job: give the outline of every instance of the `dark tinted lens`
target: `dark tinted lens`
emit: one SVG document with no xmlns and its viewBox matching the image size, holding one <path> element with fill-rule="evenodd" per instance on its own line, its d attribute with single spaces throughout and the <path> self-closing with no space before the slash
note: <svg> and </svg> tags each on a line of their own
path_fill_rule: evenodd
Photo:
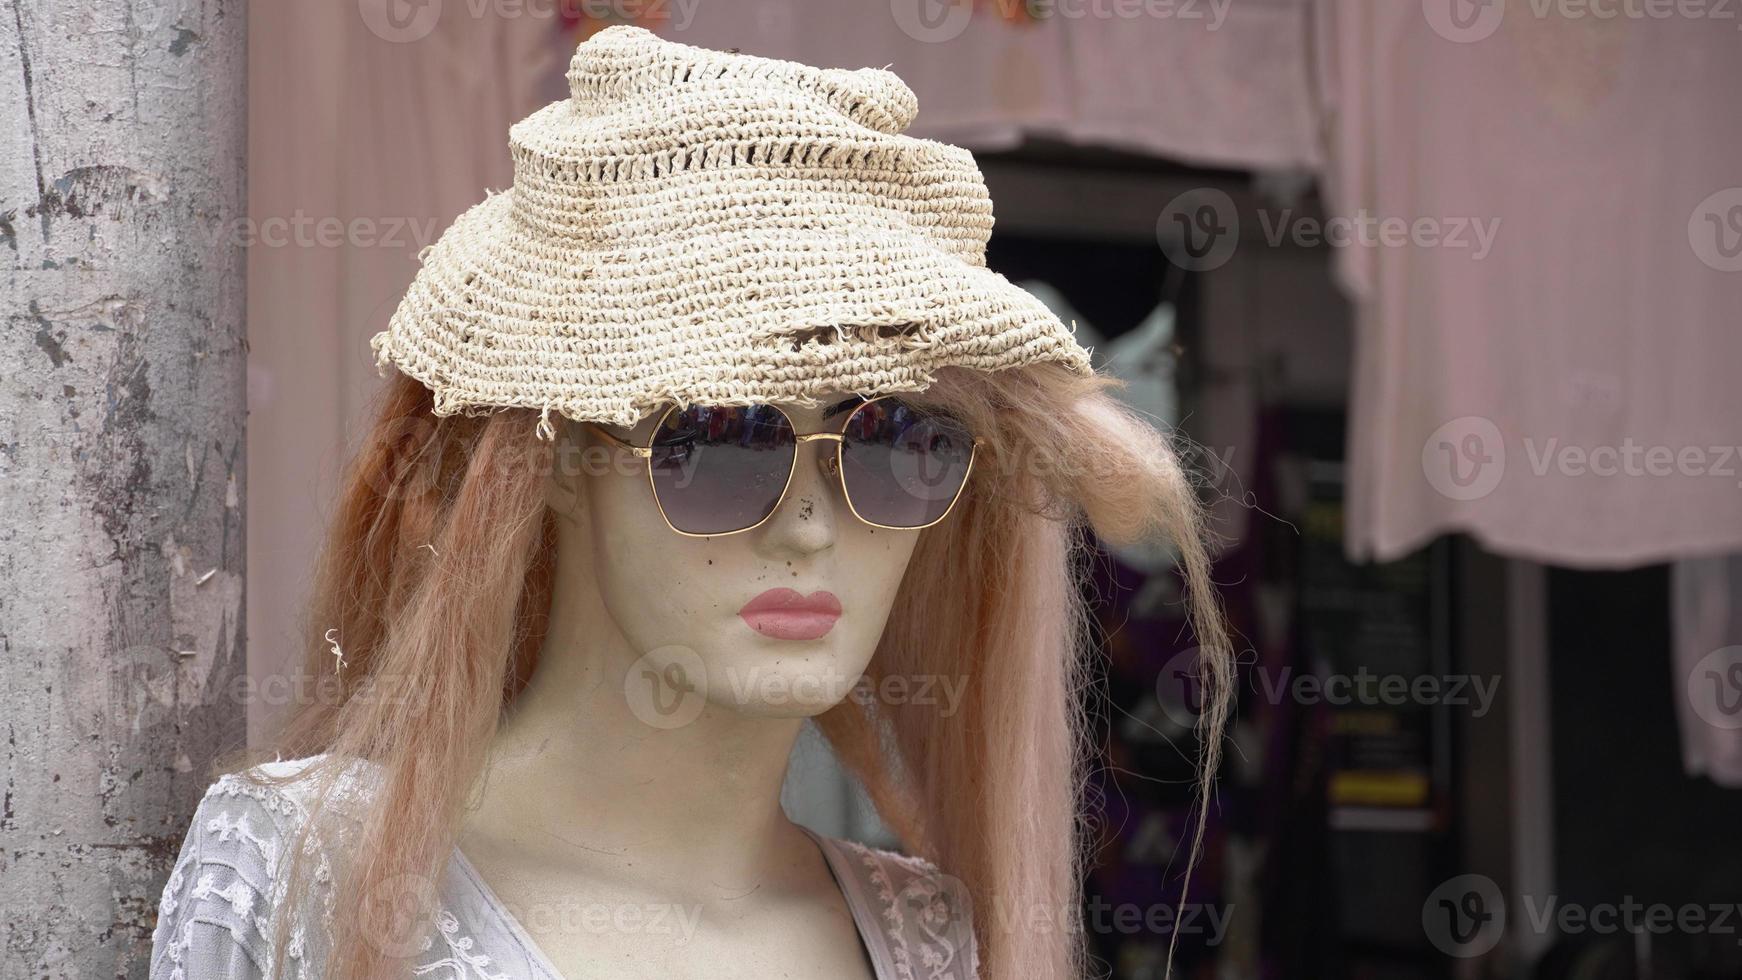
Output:
<svg viewBox="0 0 1742 980">
<path fill-rule="evenodd" d="M 854 509 L 868 522 L 894 527 L 919 527 L 935 522 L 947 512 L 965 482 L 973 452 L 972 437 L 960 423 L 946 416 L 925 413 L 895 399 L 882 399 L 861 405 L 847 423 L 842 452 L 845 487 Z"/>
<path fill-rule="evenodd" d="M 716 534 L 742 530 L 756 524 L 773 511 L 785 487 L 795 457 L 795 437 L 788 418 L 770 405 L 742 407 L 694 406 L 668 414 L 654 435 L 651 461 L 655 493 L 668 520 L 680 531 L 695 534 Z"/>
</svg>

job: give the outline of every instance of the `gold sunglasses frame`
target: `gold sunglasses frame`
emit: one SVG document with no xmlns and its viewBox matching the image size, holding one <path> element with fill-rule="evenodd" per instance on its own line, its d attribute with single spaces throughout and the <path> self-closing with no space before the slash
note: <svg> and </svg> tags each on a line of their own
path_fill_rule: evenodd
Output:
<svg viewBox="0 0 1742 980">
<path fill-rule="evenodd" d="M 748 532 L 760 527 L 777 513 L 789 492 L 798 464 L 800 447 L 807 442 L 821 440 L 835 443 L 835 453 L 826 459 L 830 475 L 834 477 L 853 517 L 867 525 L 884 530 L 923 530 L 944 521 L 959 502 L 970 480 L 983 438 L 972 438 L 968 463 L 961 485 L 942 514 L 926 524 L 913 526 L 888 525 L 868 520 L 859 512 L 845 483 L 844 466 L 845 433 L 853 418 L 868 406 L 887 400 L 898 400 L 891 396 L 879 396 L 862 402 L 846 415 L 838 430 L 799 433 L 792 417 L 777 405 L 764 403 L 782 416 L 794 433 L 794 444 L 786 478 L 776 502 L 766 515 L 753 524 L 736 530 L 708 533 L 687 532 L 676 527 L 666 513 L 654 480 L 652 465 L 654 449 L 651 442 L 663 428 L 671 414 L 683 410 L 679 405 L 668 406 L 648 435 L 649 445 L 641 446 L 613 433 L 594 421 L 585 424 L 616 446 L 644 460 L 649 489 L 662 519 L 673 532 L 690 538 L 713 538 Z"/>
</svg>

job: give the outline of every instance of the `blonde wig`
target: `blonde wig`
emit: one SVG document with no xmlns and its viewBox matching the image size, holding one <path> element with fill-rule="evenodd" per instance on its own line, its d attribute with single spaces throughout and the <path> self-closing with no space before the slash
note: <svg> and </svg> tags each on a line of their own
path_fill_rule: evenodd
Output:
<svg viewBox="0 0 1742 980">
<path fill-rule="evenodd" d="M 1118 382 L 1043 363 L 994 373 L 949 367 L 911 401 L 948 410 L 986 440 L 963 497 L 947 520 L 922 532 L 866 678 L 936 676 L 968 679 L 964 701 L 951 713 L 931 705 L 848 698 L 816 721 L 906 847 L 961 881 L 971 902 L 984 977 L 1065 980 L 1087 971 L 1078 909 L 1085 834 L 1081 778 L 1090 760 L 1083 701 L 1092 640 L 1081 593 L 1089 550 L 1083 528 L 1115 543 L 1165 533 L 1176 545 L 1200 648 L 1207 707 L 1200 717 L 1200 808 L 1184 871 L 1189 884 L 1227 712 L 1231 661 L 1203 542 L 1196 490 L 1165 437 L 1107 393 Z M 345 760 L 367 759 L 381 773 L 359 814 L 360 834 L 334 887 L 337 897 L 328 975 L 336 980 L 376 980 L 401 967 L 370 935 L 394 881 L 440 881 L 499 719 L 535 663 L 550 602 L 555 531 L 543 494 L 551 443 L 538 440 L 532 409 L 440 417 L 425 386 L 394 372 L 347 474 L 319 564 L 307 618 L 307 671 L 316 677 L 334 671 L 327 631 L 336 628 L 346 663 L 336 694 L 299 704 L 271 753 L 327 757 L 295 778 L 314 780 L 322 801 Z M 291 904 L 311 887 L 315 849 L 298 846 L 291 865 Z M 383 683 L 400 684 L 404 697 L 358 696 Z M 324 806 L 317 802 L 303 831 L 309 834 Z"/>
</svg>

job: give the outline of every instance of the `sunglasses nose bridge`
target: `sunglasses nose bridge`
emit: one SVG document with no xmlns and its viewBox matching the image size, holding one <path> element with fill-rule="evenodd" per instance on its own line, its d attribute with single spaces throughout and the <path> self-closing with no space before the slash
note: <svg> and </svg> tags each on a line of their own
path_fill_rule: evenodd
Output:
<svg viewBox="0 0 1742 980">
<path fill-rule="evenodd" d="M 839 464 L 839 447 L 843 440 L 841 433 L 830 432 L 801 433 L 794 437 L 796 451 L 802 456 L 804 444 L 813 442 L 820 443 L 816 448 L 816 463 L 826 479 L 834 479 L 840 471 Z"/>
</svg>

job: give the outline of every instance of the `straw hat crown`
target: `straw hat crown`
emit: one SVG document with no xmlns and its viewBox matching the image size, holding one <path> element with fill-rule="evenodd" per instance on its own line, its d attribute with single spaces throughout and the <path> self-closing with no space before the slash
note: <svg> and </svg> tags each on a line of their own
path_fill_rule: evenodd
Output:
<svg viewBox="0 0 1742 980">
<path fill-rule="evenodd" d="M 944 365 L 996 371 L 1046 361 L 1088 374 L 1089 355 L 1045 305 L 984 266 L 993 219 L 991 203 L 972 155 L 959 147 L 902 135 L 919 108 L 913 92 L 890 71 L 829 69 L 678 44 L 639 28 L 614 25 L 578 46 L 568 74 L 570 98 L 548 105 L 510 128 L 515 184 L 470 209 L 433 245 L 388 327 L 370 341 L 382 372 L 391 363 L 433 389 L 438 415 L 524 406 L 573 418 L 629 425 L 663 404 L 811 403 L 835 390 L 871 395 L 925 389 Z"/>
</svg>

